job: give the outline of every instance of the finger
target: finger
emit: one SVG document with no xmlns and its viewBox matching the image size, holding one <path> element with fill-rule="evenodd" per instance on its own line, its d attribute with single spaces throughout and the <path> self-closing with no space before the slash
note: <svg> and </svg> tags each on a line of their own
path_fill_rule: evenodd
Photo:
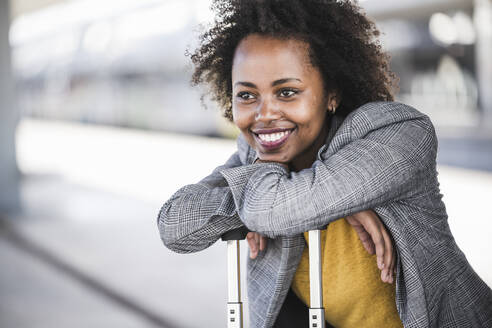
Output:
<svg viewBox="0 0 492 328">
<path fill-rule="evenodd" d="M 382 231 L 384 239 L 385 239 L 385 248 L 384 261 L 385 265 L 383 270 L 385 275 L 386 275 L 386 279 L 385 282 L 390 283 L 392 283 L 392 273 L 391 269 L 392 263 L 393 249 L 390 237 L 386 230 L 383 228 L 384 230 Z"/>
<path fill-rule="evenodd" d="M 360 221 L 371 237 L 375 245 L 377 258 L 377 263 L 378 267 L 381 271 L 381 278 L 383 282 L 392 283 L 393 281 L 393 274 L 395 258 L 394 255 L 393 243 L 390 235 L 380 220 L 378 215 L 373 210 L 361 211 L 355 215 L 358 221 Z"/>
<path fill-rule="evenodd" d="M 365 217 L 362 221 L 364 226 L 371 236 L 375 245 L 377 258 L 377 263 L 378 267 L 381 271 L 381 278 L 383 282 L 390 282 L 391 280 L 389 268 L 391 263 L 392 246 L 389 234 L 383 224 L 381 223 L 377 214 L 372 211 L 365 211 L 358 214 Z"/>
<path fill-rule="evenodd" d="M 345 218 L 347 222 L 353 226 L 360 225 L 360 223 L 352 216 L 346 216 L 346 218 Z"/>
<path fill-rule="evenodd" d="M 384 257 L 385 265 L 386 282 L 391 283 L 393 282 L 393 271 L 395 259 L 394 256 L 394 251 L 392 239 L 387 230 L 383 225 L 382 228 L 382 233 L 385 240 L 385 253 Z"/>
<path fill-rule="evenodd" d="M 250 258 L 252 259 L 256 258 L 257 254 L 257 246 L 254 236 L 255 233 L 253 232 L 249 232 L 246 237 L 250 250 Z"/>
<path fill-rule="evenodd" d="M 254 250 L 256 245 L 254 237 L 254 232 L 249 232 L 248 234 L 247 232 L 246 238 L 248 245 L 251 250 Z"/>
<path fill-rule="evenodd" d="M 263 236 L 261 236 L 260 239 L 260 251 L 262 251 L 266 249 L 267 242 L 267 238 Z"/>
<path fill-rule="evenodd" d="M 370 239 L 370 237 L 367 233 L 362 224 L 355 220 L 356 219 L 350 220 L 351 219 L 346 219 L 346 220 L 358 234 L 359 236 L 365 238 L 360 240 L 362 241 L 366 241 L 364 240 Z"/>
<path fill-rule="evenodd" d="M 256 232 L 254 232 L 254 237 L 255 251 L 253 255 L 254 255 L 253 259 L 256 258 L 259 252 L 260 235 Z"/>
<path fill-rule="evenodd" d="M 389 270 L 389 272 L 391 275 L 391 283 L 393 283 L 396 279 L 396 246 L 394 240 L 389 232 L 388 233 L 390 241 L 391 249 L 391 262 Z"/>
<path fill-rule="evenodd" d="M 366 230 L 370 235 L 376 251 L 378 269 L 383 270 L 385 267 L 384 261 L 385 247 L 385 242 L 380 226 L 376 222 L 373 217 L 369 217 L 365 220 L 363 220 L 363 224 Z"/>
<path fill-rule="evenodd" d="M 364 247 L 369 254 L 375 254 L 375 247 L 371 237 L 368 232 L 367 232 L 359 221 L 353 217 L 352 216 L 348 216 L 347 215 L 346 220 L 352 227 L 356 232 L 358 236 Z"/>
<path fill-rule="evenodd" d="M 367 231 L 361 227 L 359 228 L 361 229 L 357 228 L 354 227 L 354 228 L 358 234 L 361 241 L 364 247 L 369 254 L 375 254 L 375 246 L 373 242 L 371 237 Z"/>
</svg>

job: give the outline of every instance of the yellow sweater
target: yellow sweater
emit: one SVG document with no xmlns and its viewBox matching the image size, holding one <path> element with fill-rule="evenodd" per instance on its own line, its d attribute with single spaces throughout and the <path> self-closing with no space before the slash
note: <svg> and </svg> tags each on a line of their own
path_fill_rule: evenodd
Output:
<svg viewBox="0 0 492 328">
<path fill-rule="evenodd" d="M 403 327 L 396 309 L 395 296 L 395 284 L 382 283 L 376 262 L 376 255 L 370 255 L 365 249 L 359 239 L 357 234 L 350 224 L 344 219 L 340 219 L 333 222 L 321 233 L 322 261 L 323 302 L 325 310 L 325 319 L 336 328 L 370 327 L 381 328 Z M 292 284 L 292 288 L 297 296 L 309 307 L 309 252 L 307 246 L 303 253 Z M 308 231 L 303 235 L 308 243 Z"/>
</svg>

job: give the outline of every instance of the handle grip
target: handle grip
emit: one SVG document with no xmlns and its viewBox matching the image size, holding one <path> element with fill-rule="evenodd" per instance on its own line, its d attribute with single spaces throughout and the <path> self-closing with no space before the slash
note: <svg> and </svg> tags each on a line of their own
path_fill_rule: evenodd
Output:
<svg viewBox="0 0 492 328">
<path fill-rule="evenodd" d="M 222 241 L 235 240 L 241 240 L 245 239 L 247 234 L 250 231 L 244 226 L 241 227 L 230 231 L 229 231 L 222 235 L 221 238 Z"/>
</svg>

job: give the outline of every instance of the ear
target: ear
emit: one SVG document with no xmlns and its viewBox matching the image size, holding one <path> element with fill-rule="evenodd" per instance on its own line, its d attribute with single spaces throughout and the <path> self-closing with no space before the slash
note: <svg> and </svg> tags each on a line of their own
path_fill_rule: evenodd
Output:
<svg viewBox="0 0 492 328">
<path fill-rule="evenodd" d="M 333 90 L 328 92 L 326 104 L 327 110 L 334 113 L 334 112 L 339 105 L 341 101 L 341 92 L 337 90 Z"/>
</svg>

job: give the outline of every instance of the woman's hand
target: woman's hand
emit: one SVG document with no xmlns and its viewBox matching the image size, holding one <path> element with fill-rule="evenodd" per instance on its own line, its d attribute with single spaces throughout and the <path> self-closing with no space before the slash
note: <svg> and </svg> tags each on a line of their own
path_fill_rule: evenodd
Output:
<svg viewBox="0 0 492 328">
<path fill-rule="evenodd" d="M 375 212 L 371 210 L 365 210 L 346 217 L 346 221 L 355 229 L 365 249 L 371 254 L 377 254 L 377 266 L 381 271 L 381 278 L 383 282 L 393 283 L 394 279 L 394 273 L 396 261 L 396 256 L 392 240 L 390 235 Z"/>
<path fill-rule="evenodd" d="M 381 271 L 381 278 L 383 282 L 393 283 L 395 270 L 396 258 L 394 247 L 391 237 L 375 212 L 371 210 L 366 210 L 346 217 L 347 222 L 355 229 L 365 249 L 371 254 L 377 254 L 377 266 Z M 267 245 L 267 238 L 256 232 L 249 232 L 246 237 L 250 250 L 250 258 L 255 259 L 260 251 L 265 250 Z"/>
<path fill-rule="evenodd" d="M 266 248 L 267 242 L 267 238 L 263 236 L 256 232 L 249 232 L 246 237 L 246 239 L 249 245 L 250 249 L 250 257 L 251 259 L 255 259 L 260 251 L 262 251 Z"/>
<path fill-rule="evenodd" d="M 392 240 L 390 235 L 375 212 L 371 210 L 365 210 L 347 217 L 346 220 L 356 231 L 365 249 L 371 254 L 377 254 L 377 266 L 381 271 L 381 278 L 383 282 L 393 283 L 396 263 L 396 256 Z M 248 243 L 250 247 L 250 258 L 255 259 L 260 251 L 266 249 L 266 237 L 262 236 L 256 232 L 250 232 L 247 236 Z M 264 161 L 258 158 L 253 163 L 269 163 L 269 161 Z M 274 162 L 281 165 L 290 171 L 289 166 L 284 163 Z"/>
</svg>

